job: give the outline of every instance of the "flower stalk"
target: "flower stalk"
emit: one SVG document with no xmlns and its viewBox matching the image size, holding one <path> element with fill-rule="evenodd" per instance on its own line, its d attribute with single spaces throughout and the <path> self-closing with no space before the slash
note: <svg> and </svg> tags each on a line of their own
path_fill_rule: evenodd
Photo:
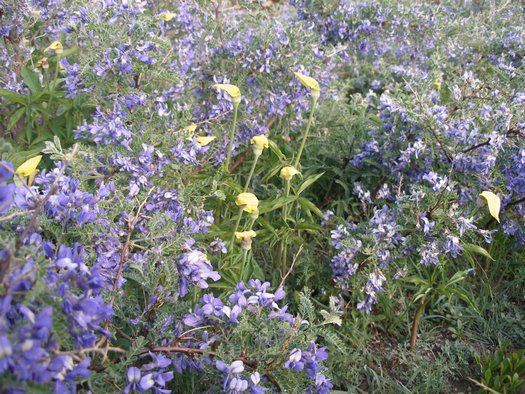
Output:
<svg viewBox="0 0 525 394">
<path fill-rule="evenodd" d="M 233 120 L 232 127 L 230 133 L 229 139 L 229 143 L 225 165 L 225 168 L 228 173 L 229 171 L 229 167 L 231 158 L 231 154 L 233 147 L 233 143 L 235 135 L 236 127 L 239 102 L 233 102 Z"/>
<path fill-rule="evenodd" d="M 311 106 L 309 118 L 305 129 L 303 135 L 301 144 L 298 152 L 294 162 L 294 168 L 298 168 L 300 161 L 305 145 L 306 141 L 308 137 L 310 128 L 313 120 L 313 117 L 317 102 L 319 96 L 311 94 Z"/>
</svg>

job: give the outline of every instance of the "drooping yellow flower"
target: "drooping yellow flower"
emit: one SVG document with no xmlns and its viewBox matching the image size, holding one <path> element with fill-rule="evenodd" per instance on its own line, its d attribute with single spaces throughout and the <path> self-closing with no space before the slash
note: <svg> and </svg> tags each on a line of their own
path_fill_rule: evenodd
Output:
<svg viewBox="0 0 525 394">
<path fill-rule="evenodd" d="M 253 230 L 248 230 L 250 231 L 236 232 L 235 231 L 235 235 L 237 239 L 242 241 L 256 237 L 256 232 Z"/>
<path fill-rule="evenodd" d="M 42 156 L 38 155 L 26 161 L 21 165 L 17 168 L 16 173 L 17 174 L 23 177 L 25 177 L 29 176 L 34 172 L 41 160 Z"/>
<path fill-rule="evenodd" d="M 185 130 L 191 133 L 195 132 L 195 131 L 197 128 L 197 124 L 193 123 L 185 127 Z"/>
<path fill-rule="evenodd" d="M 235 201 L 236 205 L 243 209 L 243 211 L 253 214 L 258 214 L 258 207 L 259 201 L 255 195 L 251 193 L 249 193 L 243 192 L 238 195 Z"/>
<path fill-rule="evenodd" d="M 252 239 L 256 236 L 256 232 L 252 230 L 248 230 L 250 231 L 236 232 L 235 233 L 235 237 L 242 242 L 241 248 L 246 251 L 251 249 Z"/>
<path fill-rule="evenodd" d="M 47 69 L 49 68 L 48 58 L 44 57 L 38 60 L 36 65 L 40 68 Z"/>
<path fill-rule="evenodd" d="M 232 101 L 234 104 L 238 104 L 240 102 L 241 98 L 241 93 L 240 89 L 236 86 L 231 84 L 216 84 L 212 86 L 217 89 L 221 90 L 225 92 L 231 97 Z"/>
<path fill-rule="evenodd" d="M 485 198 L 485 199 L 488 205 L 489 211 L 492 217 L 493 217 L 500 223 L 499 214 L 501 206 L 501 202 L 499 196 L 498 196 L 492 192 L 488 191 L 484 191 L 479 195 Z"/>
<path fill-rule="evenodd" d="M 303 85 L 311 91 L 312 96 L 316 96 L 319 97 L 320 93 L 320 87 L 318 82 L 314 79 L 308 76 L 302 74 L 298 72 L 294 72 L 295 75 Z"/>
<path fill-rule="evenodd" d="M 267 148 L 269 147 L 269 143 L 268 138 L 264 135 L 256 135 L 258 136 L 254 136 L 251 140 L 251 144 L 253 144 L 262 149 Z"/>
<path fill-rule="evenodd" d="M 176 14 L 169 11 L 165 12 L 166 13 L 161 14 L 161 18 L 164 22 L 168 22 L 173 19 L 176 15 Z"/>
<path fill-rule="evenodd" d="M 287 167 L 283 167 L 280 172 L 280 177 L 288 181 L 290 181 L 295 175 L 299 174 L 299 172 L 295 167 L 291 166 L 285 166 Z"/>
<path fill-rule="evenodd" d="M 253 137 L 250 142 L 253 146 L 254 155 L 259 156 L 261 155 L 264 148 L 268 148 L 269 146 L 268 138 L 264 135 L 258 135 Z"/>
<path fill-rule="evenodd" d="M 206 146 L 216 138 L 215 136 L 199 136 L 197 137 L 197 141 L 202 147 Z"/>
<path fill-rule="evenodd" d="M 50 50 L 54 50 L 56 52 L 54 53 L 60 54 L 63 52 L 63 48 L 62 44 L 58 41 L 54 41 L 53 43 L 44 50 L 44 52 L 46 52 Z"/>
</svg>

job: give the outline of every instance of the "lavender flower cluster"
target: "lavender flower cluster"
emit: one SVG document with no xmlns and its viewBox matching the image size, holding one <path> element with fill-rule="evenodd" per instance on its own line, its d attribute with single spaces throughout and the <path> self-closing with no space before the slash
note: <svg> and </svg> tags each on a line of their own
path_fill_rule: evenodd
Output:
<svg viewBox="0 0 525 394">
<path fill-rule="evenodd" d="M 380 2 L 357 3 L 344 1 L 320 6 L 316 1 L 293 1 L 305 23 L 311 23 L 320 32 L 323 42 L 339 45 L 348 64 L 359 69 L 353 73 L 353 90 L 371 119 L 367 137 L 347 165 L 361 173 L 373 175 L 353 182 L 353 191 L 359 208 L 355 219 L 332 229 L 332 242 L 338 253 L 330 262 L 335 283 L 343 290 L 356 295 L 356 307 L 369 312 L 388 281 L 406 275 L 413 261 L 429 267 L 463 256 L 465 244 L 491 244 L 494 233 L 510 235 L 517 246 L 525 245 L 523 221 L 524 198 L 522 184 L 525 169 L 522 158 L 524 128 L 520 87 L 510 84 L 516 64 L 515 54 L 523 49 L 522 29 L 502 30 L 498 24 L 510 18 L 522 19 L 523 7 L 516 3 L 497 16 L 497 20 L 487 23 L 462 17 L 462 5 L 450 1 L 440 12 L 430 12 L 431 5 L 426 3 L 385 5 Z M 494 190 L 502 202 L 501 227 L 488 220 L 480 195 L 483 190 Z M 434 32 L 458 22 L 466 23 L 465 33 L 442 37 Z M 475 45 L 461 45 L 460 40 L 482 43 L 484 50 Z M 486 67 L 496 67 L 497 72 L 487 74 Z M 436 57 L 440 59 L 439 67 L 434 67 Z M 481 56 L 486 56 L 487 62 L 479 61 Z"/>
</svg>

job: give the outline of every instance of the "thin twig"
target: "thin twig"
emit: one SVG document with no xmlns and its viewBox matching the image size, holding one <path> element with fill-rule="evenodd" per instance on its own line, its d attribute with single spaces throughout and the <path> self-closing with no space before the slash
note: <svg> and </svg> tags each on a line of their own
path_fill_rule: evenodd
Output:
<svg viewBox="0 0 525 394">
<path fill-rule="evenodd" d="M 282 279 L 280 283 L 279 288 L 283 288 L 285 282 L 287 278 L 291 273 L 297 260 L 299 255 L 302 251 L 304 247 L 304 243 L 303 245 L 302 243 L 297 252 L 297 253 L 294 254 L 293 258 L 292 263 L 289 269 Z"/>
<path fill-rule="evenodd" d="M 8 215 L 1 217 L 0 218 L 0 222 L 2 222 L 10 220 L 19 216 L 22 216 L 34 212 L 34 210 L 30 210 L 26 211 L 16 211 Z"/>
<path fill-rule="evenodd" d="M 131 236 L 135 226 L 141 217 L 141 211 L 143 207 L 149 198 L 154 188 L 153 186 L 149 191 L 146 197 L 139 206 L 136 214 L 133 219 L 128 219 L 128 232 L 126 240 L 124 244 L 121 249 L 121 255 L 116 275 L 114 281 L 113 287 L 113 291 L 116 291 L 118 287 L 118 282 L 122 273 L 123 267 L 127 259 L 127 253 L 130 247 L 131 243 Z M 112 298 L 112 304 L 115 298 L 115 293 Z"/>
<path fill-rule="evenodd" d="M 468 379 L 480 387 L 492 394 L 501 394 L 501 393 L 491 388 L 476 380 L 472 378 L 468 377 Z"/>
</svg>

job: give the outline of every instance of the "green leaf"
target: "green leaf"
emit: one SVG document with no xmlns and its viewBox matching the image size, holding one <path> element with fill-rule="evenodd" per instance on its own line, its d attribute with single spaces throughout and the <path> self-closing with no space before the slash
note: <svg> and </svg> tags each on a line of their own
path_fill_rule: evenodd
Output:
<svg viewBox="0 0 525 394">
<path fill-rule="evenodd" d="M 315 223 L 301 222 L 295 226 L 295 229 L 299 230 L 316 231 L 321 231 L 323 227 Z"/>
<path fill-rule="evenodd" d="M 267 220 L 262 217 L 259 216 L 257 219 L 257 223 L 275 235 L 278 235 L 276 230 Z"/>
<path fill-rule="evenodd" d="M 21 107 L 13 112 L 11 116 L 9 117 L 9 121 L 7 126 L 7 130 L 10 130 L 15 126 L 25 113 L 25 107 Z"/>
<path fill-rule="evenodd" d="M 464 280 L 468 275 L 468 271 L 459 271 L 455 273 L 446 284 L 445 287 L 449 287 L 452 285 Z"/>
<path fill-rule="evenodd" d="M 474 302 L 471 296 L 462 288 L 452 288 L 454 289 L 449 289 L 451 293 L 455 295 L 469 305 L 475 312 L 479 314 L 480 312 L 477 306 Z"/>
<path fill-rule="evenodd" d="M 285 160 L 286 157 L 285 156 L 274 141 L 273 140 L 269 140 L 269 147 L 272 152 L 280 159 L 278 160 Z"/>
<path fill-rule="evenodd" d="M 283 197 L 279 197 L 275 199 L 266 200 L 262 201 L 259 205 L 259 214 L 262 214 L 267 213 L 282 207 L 282 206 L 286 205 L 291 202 L 292 202 L 297 198 L 294 196 L 284 197 L 283 195 Z"/>
<path fill-rule="evenodd" d="M 468 251 L 474 253 L 482 255 L 488 258 L 493 261 L 495 261 L 495 259 L 490 255 L 488 251 L 487 251 L 482 247 L 474 244 L 467 243 L 463 244 L 462 243 L 463 248 Z"/>
<path fill-rule="evenodd" d="M 263 179 L 263 182 L 267 182 L 272 178 L 279 172 L 282 167 L 282 165 L 280 162 L 276 162 L 267 172 L 266 170 L 266 174 Z"/>
<path fill-rule="evenodd" d="M 21 75 L 24 83 L 33 93 L 37 93 L 41 91 L 41 87 L 39 79 L 37 74 L 26 66 L 24 66 L 21 71 Z"/>
<path fill-rule="evenodd" d="M 323 215 L 322 211 L 318 208 L 309 200 L 303 197 L 299 197 L 297 200 L 300 206 L 308 211 L 312 212 L 322 219 Z"/>
<path fill-rule="evenodd" d="M 324 175 L 324 171 L 323 173 L 315 175 L 310 176 L 305 179 L 298 189 L 296 194 L 299 195 L 314 183 L 323 175 Z"/>
<path fill-rule="evenodd" d="M 14 103 L 19 103 L 17 104 L 25 105 L 26 102 L 24 96 L 21 95 L 11 90 L 5 89 L 0 89 L 0 97 L 3 97 L 9 100 Z"/>
<path fill-rule="evenodd" d="M 431 287 L 429 281 L 425 279 L 418 276 L 407 276 L 409 277 L 400 278 L 401 281 L 411 283 L 417 285 L 427 286 Z"/>
</svg>

